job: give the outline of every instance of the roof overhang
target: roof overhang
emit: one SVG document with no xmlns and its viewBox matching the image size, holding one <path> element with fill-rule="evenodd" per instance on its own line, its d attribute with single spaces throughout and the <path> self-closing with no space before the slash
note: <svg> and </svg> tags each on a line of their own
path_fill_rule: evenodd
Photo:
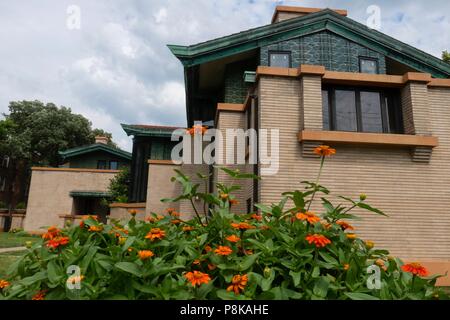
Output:
<svg viewBox="0 0 450 320">
<path fill-rule="evenodd" d="M 131 160 L 132 154 L 123 150 L 100 143 L 95 144 L 79 147 L 59 152 L 59 155 L 64 159 L 66 159 L 94 152 L 102 151 L 113 155 L 126 160 Z"/>
<path fill-rule="evenodd" d="M 375 30 L 370 29 L 364 25 L 346 17 L 329 9 L 325 9 L 318 12 L 268 25 L 191 46 L 167 45 L 173 54 L 181 61 L 186 68 L 195 66 L 241 53 L 274 43 L 326 30 L 334 33 L 347 39 L 365 46 L 418 71 L 430 73 L 434 78 L 450 78 L 450 65 L 440 59 L 393 38 Z"/>
<path fill-rule="evenodd" d="M 68 194 L 72 197 L 75 198 L 75 197 L 80 198 L 109 198 L 112 196 L 109 192 L 99 191 L 72 191 Z"/>
<path fill-rule="evenodd" d="M 164 126 L 144 125 L 134 125 L 120 124 L 128 136 L 141 137 L 149 137 L 170 138 L 172 135 L 173 131 L 181 128 L 177 127 Z"/>
</svg>

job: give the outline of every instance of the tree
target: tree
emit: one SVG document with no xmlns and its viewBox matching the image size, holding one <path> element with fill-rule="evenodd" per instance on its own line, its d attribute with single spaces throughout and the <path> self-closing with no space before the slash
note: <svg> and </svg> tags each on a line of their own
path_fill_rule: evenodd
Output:
<svg viewBox="0 0 450 320">
<path fill-rule="evenodd" d="M 15 159 L 19 159 L 27 161 L 32 166 L 41 165 L 57 166 L 59 162 L 58 150 L 59 151 L 93 143 L 97 133 L 111 137 L 111 134 L 98 129 L 92 130 L 92 125 L 90 121 L 81 115 L 72 113 L 71 109 L 63 106 L 59 107 L 52 103 L 44 104 L 39 101 L 21 101 L 19 102 L 11 102 L 9 106 L 9 114 L 4 114 L 6 120 L 0 121 L 0 153 L 6 154 Z"/>
<path fill-rule="evenodd" d="M 442 58 L 445 62 L 450 63 L 450 53 L 447 51 L 443 51 L 442 56 Z"/>
<path fill-rule="evenodd" d="M 92 132 L 93 139 L 95 140 L 95 137 L 98 136 L 103 136 L 108 138 L 108 145 L 115 148 L 118 148 L 117 144 L 112 141 L 112 134 L 107 132 L 102 129 L 94 129 Z"/>
<path fill-rule="evenodd" d="M 115 177 L 111 179 L 110 184 L 108 190 L 111 195 L 111 201 L 117 202 L 121 202 L 125 203 L 128 202 L 128 195 L 130 176 L 130 171 L 128 167 L 124 167 Z"/>
</svg>

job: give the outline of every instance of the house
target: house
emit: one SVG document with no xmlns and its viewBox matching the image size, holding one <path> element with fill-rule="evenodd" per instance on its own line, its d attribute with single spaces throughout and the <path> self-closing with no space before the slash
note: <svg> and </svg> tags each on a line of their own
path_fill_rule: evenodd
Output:
<svg viewBox="0 0 450 320">
<path fill-rule="evenodd" d="M 213 127 L 224 132 L 229 129 L 277 130 L 279 154 L 276 174 L 261 174 L 266 165 L 246 163 L 227 167 L 262 175 L 262 180 L 243 184 L 238 194 L 240 204 L 234 208 L 236 212 L 252 212 L 255 203 L 269 204 L 279 201 L 283 192 L 301 188 L 300 181 L 315 179 L 318 169 L 318 161 L 312 150 L 320 144 L 329 144 L 338 149 L 337 155 L 327 163 L 321 183 L 333 191 L 333 195 L 343 195 L 358 198 L 361 193 L 369 195 L 370 203 L 387 213 L 389 218 L 360 212 L 364 220 L 355 222 L 359 236 L 389 250 L 395 255 L 407 260 L 424 262 L 432 272 L 444 273 L 450 269 L 450 139 L 450 65 L 435 57 L 348 18 L 345 10 L 318 9 L 277 6 L 271 24 L 191 46 L 169 45 L 170 50 L 183 64 L 185 73 L 187 120 L 189 128 L 196 122 L 214 122 Z M 213 173 L 207 191 L 214 191 L 215 182 L 230 182 L 226 176 L 211 165 L 181 164 L 180 169 L 195 178 L 195 172 Z M 149 178 L 159 171 L 160 181 L 169 181 L 170 171 L 161 168 L 175 166 L 172 162 L 149 164 Z M 189 204 L 181 202 L 179 210 L 187 216 L 192 214 Z M 156 193 L 161 186 L 148 184 L 148 194 Z M 450 285 L 448 276 L 440 284 Z M 320 203 L 313 209 L 320 211 Z"/>
<path fill-rule="evenodd" d="M 109 217 L 110 209 L 102 200 L 109 197 L 108 189 L 111 179 L 117 175 L 122 168 L 129 167 L 131 162 L 131 154 L 120 149 L 108 145 L 108 139 L 104 137 L 97 137 L 94 144 L 67 150 L 59 152 L 64 162 L 59 168 L 33 167 L 28 201 L 27 212 L 24 223 L 24 230 L 31 232 L 39 232 L 43 226 L 64 226 L 67 221 L 75 221 L 81 219 L 83 215 L 97 215 L 105 223 Z"/>
</svg>

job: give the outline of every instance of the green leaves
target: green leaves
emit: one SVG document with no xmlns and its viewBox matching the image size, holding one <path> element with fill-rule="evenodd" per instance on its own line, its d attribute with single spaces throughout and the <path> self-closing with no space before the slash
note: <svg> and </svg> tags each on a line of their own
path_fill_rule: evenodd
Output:
<svg viewBox="0 0 450 320">
<path fill-rule="evenodd" d="M 352 293 L 346 292 L 345 295 L 352 300 L 380 300 L 380 299 L 371 295 L 364 293 L 356 292 Z"/>
<path fill-rule="evenodd" d="M 115 264 L 115 268 L 116 268 L 127 273 L 134 275 L 138 277 L 142 277 L 142 273 L 140 269 L 135 263 L 127 262 L 119 262 Z"/>
</svg>

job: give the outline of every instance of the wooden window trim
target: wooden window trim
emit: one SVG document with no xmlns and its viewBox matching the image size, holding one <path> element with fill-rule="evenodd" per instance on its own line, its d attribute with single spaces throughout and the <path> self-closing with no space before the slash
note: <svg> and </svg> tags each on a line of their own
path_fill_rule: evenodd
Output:
<svg viewBox="0 0 450 320">
<path fill-rule="evenodd" d="M 300 142 L 314 142 L 319 141 L 324 143 L 339 144 L 362 145 L 375 145 L 401 147 L 425 147 L 434 148 L 439 146 L 439 138 L 431 136 L 407 135 L 402 134 L 370 133 L 353 132 L 331 131 L 311 131 L 305 130 L 300 132 L 298 138 Z"/>
</svg>

